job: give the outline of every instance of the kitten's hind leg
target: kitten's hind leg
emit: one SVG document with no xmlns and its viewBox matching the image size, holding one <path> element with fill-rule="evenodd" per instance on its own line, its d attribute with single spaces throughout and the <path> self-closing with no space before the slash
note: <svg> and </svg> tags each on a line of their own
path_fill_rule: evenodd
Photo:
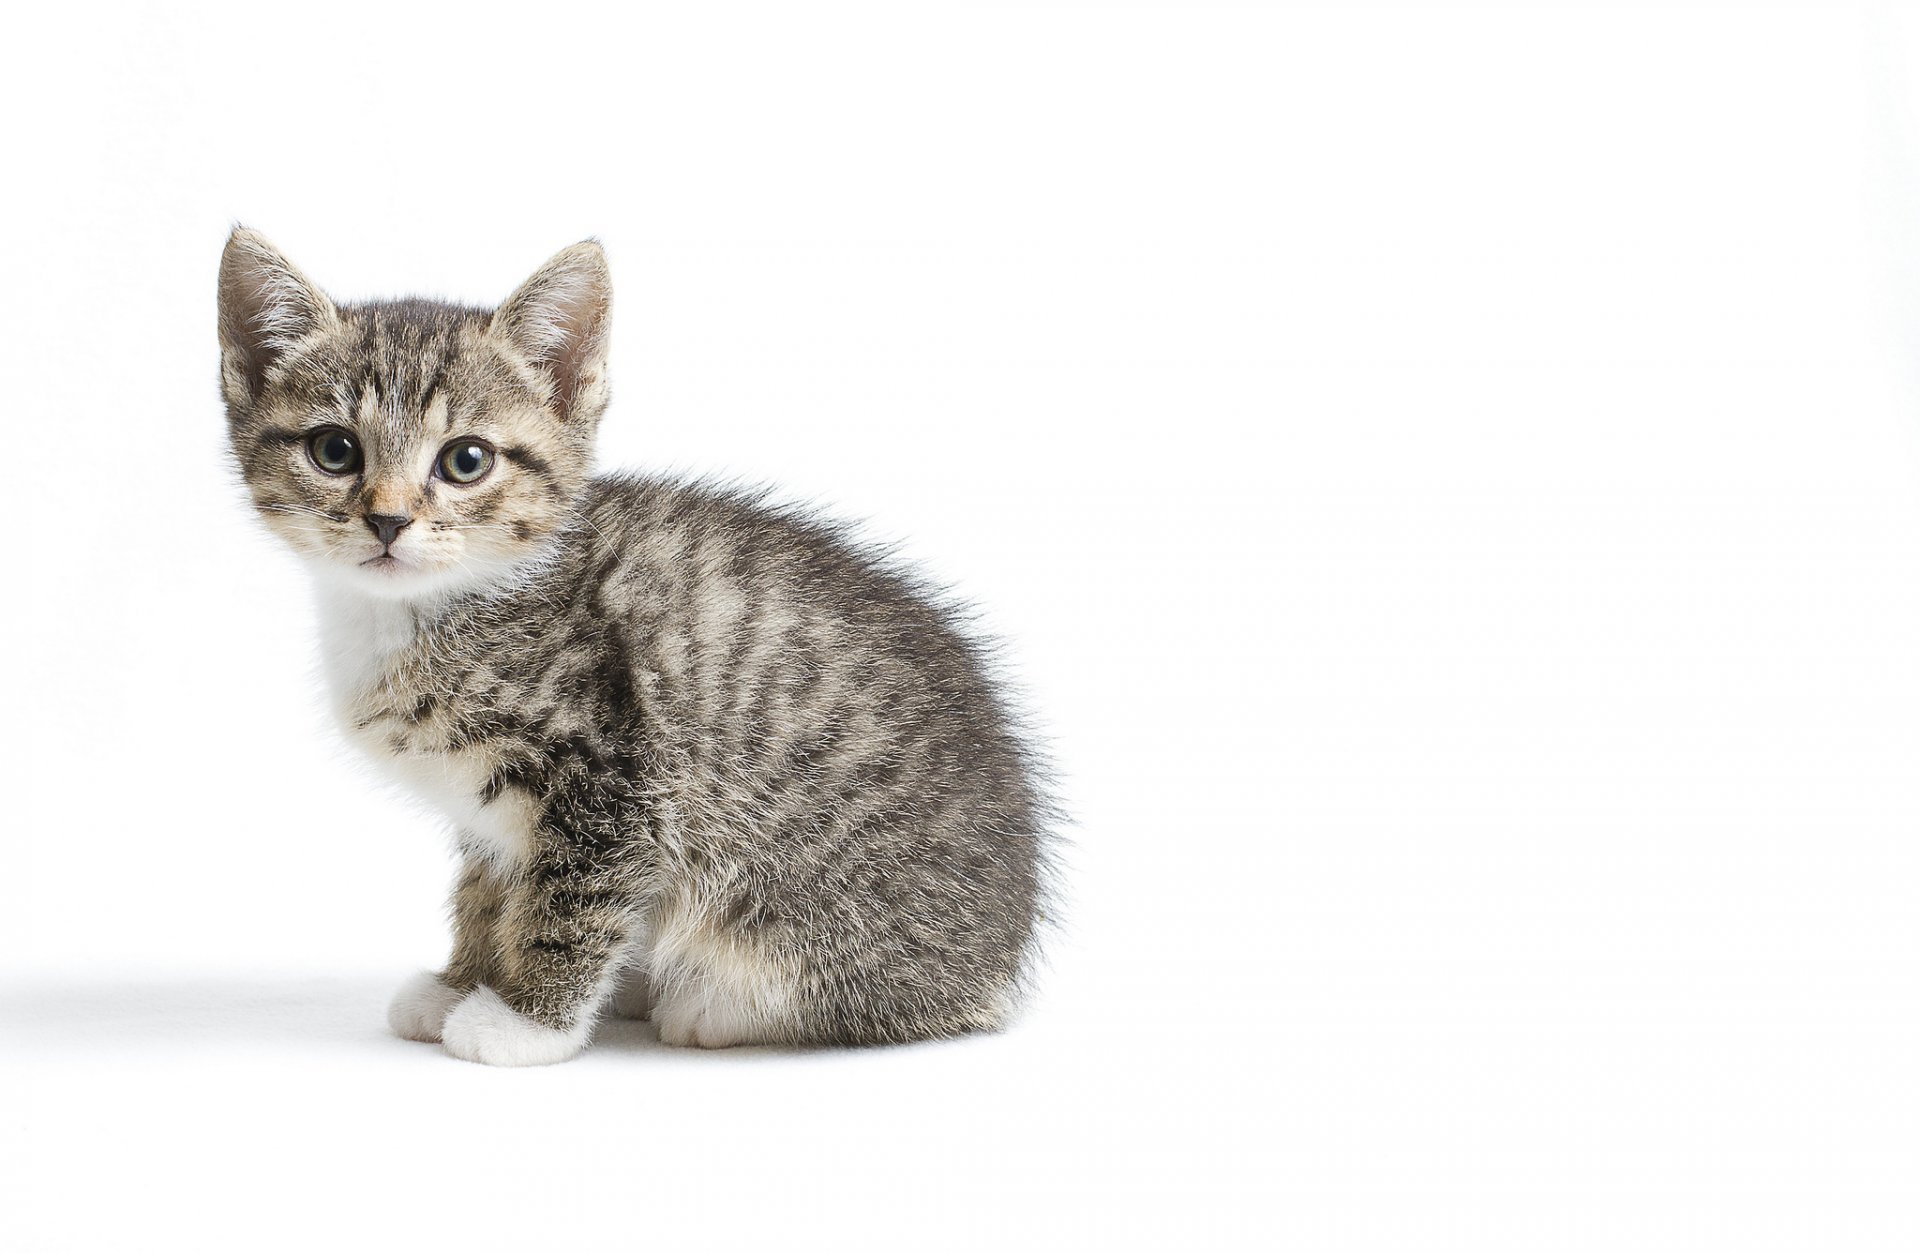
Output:
<svg viewBox="0 0 1920 1253">
<path fill-rule="evenodd" d="M 447 968 L 442 973 L 422 972 L 405 982 L 391 1001 L 387 1015 L 391 1030 L 404 1039 L 439 1043 L 446 1018 L 463 997 L 491 974 L 497 965 L 493 932 L 504 901 L 500 883 L 484 862 L 469 862 L 463 869 L 452 894 L 453 947 Z"/>
<path fill-rule="evenodd" d="M 657 916 L 653 942 L 653 1015 L 662 1043 L 713 1049 L 737 1046 L 786 1042 L 793 1037 L 791 1008 L 794 973 L 772 945 L 689 901 L 670 902 Z"/>
<path fill-rule="evenodd" d="M 672 991 L 663 997 L 655 1016 L 661 1042 L 674 1046 L 713 1049 L 779 1042 L 783 1035 L 773 1028 L 757 999 L 695 975 L 675 985 Z"/>
</svg>

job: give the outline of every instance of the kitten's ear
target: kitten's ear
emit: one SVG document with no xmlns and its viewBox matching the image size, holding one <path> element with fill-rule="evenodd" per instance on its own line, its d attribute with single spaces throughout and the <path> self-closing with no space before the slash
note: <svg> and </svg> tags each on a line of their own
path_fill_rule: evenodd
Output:
<svg viewBox="0 0 1920 1253">
<path fill-rule="evenodd" d="M 597 242 L 583 241 L 560 251 L 531 276 L 495 313 L 490 327 L 553 382 L 553 398 L 564 417 L 596 418 L 606 402 L 605 366 L 610 318 L 611 280 L 605 253 Z"/>
<path fill-rule="evenodd" d="M 263 236 L 243 227 L 235 227 L 222 254 L 219 277 L 219 329 L 223 359 L 223 376 L 230 402 L 242 404 L 257 398 L 266 371 L 294 345 L 337 322 L 337 313 L 329 298 Z"/>
</svg>

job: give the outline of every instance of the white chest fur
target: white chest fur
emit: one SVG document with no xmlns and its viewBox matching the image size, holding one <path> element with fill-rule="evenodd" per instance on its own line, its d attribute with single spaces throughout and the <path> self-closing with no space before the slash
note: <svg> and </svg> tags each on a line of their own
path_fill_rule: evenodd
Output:
<svg viewBox="0 0 1920 1253">
<path fill-rule="evenodd" d="M 500 762 L 481 747 L 450 748 L 445 713 L 417 719 L 401 716 L 432 691 L 434 664 L 421 632 L 433 612 L 404 602 L 380 600 L 326 588 L 321 593 L 322 648 L 333 711 L 346 737 L 387 780 L 452 823 L 463 849 L 508 870 L 522 865 L 533 847 L 534 805 L 526 794 L 511 789 L 485 801 L 482 792 Z"/>
</svg>

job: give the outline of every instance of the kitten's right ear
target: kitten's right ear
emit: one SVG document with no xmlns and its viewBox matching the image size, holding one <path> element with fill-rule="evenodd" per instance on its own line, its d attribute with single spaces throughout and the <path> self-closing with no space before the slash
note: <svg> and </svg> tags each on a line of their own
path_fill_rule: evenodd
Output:
<svg viewBox="0 0 1920 1253">
<path fill-rule="evenodd" d="M 300 341 L 334 324 L 338 316 L 329 298 L 260 233 L 236 226 L 225 246 L 219 272 L 219 332 L 222 349 L 223 381 L 229 403 L 243 405 L 258 398 L 266 371 Z"/>
</svg>

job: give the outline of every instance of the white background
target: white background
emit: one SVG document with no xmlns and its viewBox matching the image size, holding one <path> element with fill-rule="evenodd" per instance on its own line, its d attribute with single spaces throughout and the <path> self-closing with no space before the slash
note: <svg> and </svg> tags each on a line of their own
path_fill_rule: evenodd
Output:
<svg viewBox="0 0 1920 1253">
<path fill-rule="evenodd" d="M 6 555 L 0 871 L 0 1244 L 10 1249 L 686 1248 L 1903 1249 L 1920 1237 L 1920 26 L 1899 12 L 1817 8 L 1150 5 L 408 6 L 21 8 L 0 49 Z M 499 299 L 553 250 L 591 233 L 609 248 L 619 295 L 606 464 L 729 473 L 860 518 L 986 608 L 1054 740 L 1075 828 L 1068 925 L 1035 1008 L 1005 1036 L 861 1053 L 681 1053 L 622 1023 L 566 1067 L 492 1072 L 384 1034 L 390 988 L 443 954 L 444 837 L 346 760 L 317 703 L 304 576 L 242 507 L 215 394 L 214 270 L 230 222 L 260 227 L 335 294 Z"/>
</svg>

